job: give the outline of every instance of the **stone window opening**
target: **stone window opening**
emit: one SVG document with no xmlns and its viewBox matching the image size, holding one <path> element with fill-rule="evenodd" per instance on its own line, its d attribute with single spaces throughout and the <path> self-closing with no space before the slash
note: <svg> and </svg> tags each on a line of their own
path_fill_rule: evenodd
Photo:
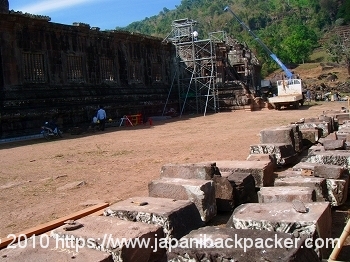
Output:
<svg viewBox="0 0 350 262">
<path fill-rule="evenodd" d="M 116 78 L 114 73 L 114 69 L 113 60 L 111 59 L 105 58 L 101 58 L 100 61 L 100 65 L 101 75 L 102 81 L 108 82 L 112 82 L 116 81 Z"/>
<path fill-rule="evenodd" d="M 68 55 L 67 60 L 67 80 L 70 82 L 84 82 L 83 65 L 83 60 L 81 56 L 72 55 Z"/>
<path fill-rule="evenodd" d="M 157 63 L 158 64 L 153 64 L 152 67 L 152 79 L 156 82 L 161 82 L 162 80 L 162 69 L 161 65 Z"/>
<path fill-rule="evenodd" d="M 26 53 L 28 52 L 22 54 L 23 60 L 23 78 L 24 82 L 31 83 L 45 83 L 46 81 L 44 61 L 44 55 L 39 53 L 35 54 L 36 53 Z"/>
<path fill-rule="evenodd" d="M 142 81 L 142 68 L 140 64 L 141 63 L 135 62 L 129 66 L 130 70 L 130 82 L 133 83 L 141 83 Z"/>
</svg>

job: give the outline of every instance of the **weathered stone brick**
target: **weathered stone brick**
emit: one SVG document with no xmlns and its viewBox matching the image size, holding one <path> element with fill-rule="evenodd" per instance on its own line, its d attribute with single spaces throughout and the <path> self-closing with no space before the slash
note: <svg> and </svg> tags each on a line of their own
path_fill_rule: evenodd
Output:
<svg viewBox="0 0 350 262">
<path fill-rule="evenodd" d="M 274 181 L 274 164 L 270 161 L 216 161 L 216 164 L 220 172 L 242 173 L 246 173 L 251 174 L 254 178 L 256 187 L 268 186 L 272 186 Z"/>
<path fill-rule="evenodd" d="M 314 202 L 304 203 L 308 211 L 307 213 L 300 213 L 295 210 L 292 202 L 286 202 L 282 203 L 250 203 L 241 205 L 235 209 L 226 226 L 238 229 L 254 229 L 271 231 L 288 233 L 296 237 L 304 236 L 313 238 L 318 237 L 322 238 L 324 241 L 331 236 L 331 227 L 332 221 L 330 205 L 328 202 Z M 322 255 L 328 255 L 327 249 L 326 248 L 322 249 Z"/>
<path fill-rule="evenodd" d="M 315 151 L 311 154 L 310 154 L 302 161 L 307 162 L 334 165 L 342 166 L 349 169 L 350 167 L 350 151 L 344 150 L 335 150 L 331 151 Z"/>
<path fill-rule="evenodd" d="M 344 175 L 340 178 L 336 179 L 326 179 L 327 190 L 328 200 L 331 204 L 333 206 L 339 206 L 345 203 L 347 199 L 349 183 L 349 177 L 348 175 Z"/>
<path fill-rule="evenodd" d="M 316 193 L 316 201 L 323 202 L 323 201 L 327 201 L 328 197 L 327 192 L 326 178 L 308 177 L 304 176 L 300 176 L 298 177 L 294 177 L 276 178 L 275 182 L 275 186 L 304 186 L 312 188 Z"/>
<path fill-rule="evenodd" d="M 168 177 L 188 179 L 203 179 L 207 180 L 212 179 L 214 175 L 219 175 L 215 162 L 204 162 L 202 163 L 177 164 L 172 164 L 170 163 L 162 166 L 160 174 L 161 177 Z"/>
<path fill-rule="evenodd" d="M 117 217 L 120 219 L 131 221 L 158 225 L 162 227 L 166 238 L 176 238 L 178 239 L 187 234 L 192 230 L 196 229 L 204 225 L 197 208 L 194 203 L 188 200 L 178 200 L 167 198 L 143 197 L 134 197 L 116 203 L 108 207 L 104 211 L 104 215 Z"/>
<path fill-rule="evenodd" d="M 159 249 L 158 252 L 153 252 L 153 248 L 151 246 L 155 247 L 159 240 L 157 240 L 164 236 L 162 227 L 157 225 L 138 222 L 133 222 L 119 219 L 115 217 L 97 216 L 86 216 L 76 221 L 83 226 L 79 228 L 71 231 L 66 231 L 64 226 L 58 227 L 52 231 L 52 235 L 57 241 L 61 241 L 71 240 L 77 243 L 89 242 L 89 248 L 92 248 L 112 254 L 114 261 L 143 261 L 145 262 L 158 260 L 165 256 L 165 249 Z M 149 247 L 143 247 L 127 245 L 116 241 L 117 240 L 127 239 L 131 241 L 136 241 L 137 238 L 141 241 L 149 241 Z"/>
<path fill-rule="evenodd" d="M 325 151 L 324 147 L 320 144 L 315 145 L 311 146 L 308 150 L 308 155 L 311 155 L 315 152 L 320 152 Z"/>
<path fill-rule="evenodd" d="M 322 143 L 325 150 L 340 150 L 345 149 L 345 141 L 343 140 L 324 140 Z"/>
<path fill-rule="evenodd" d="M 302 139 L 300 130 L 298 125 L 292 125 L 288 126 L 283 126 L 272 128 L 264 129 L 260 131 L 260 143 L 263 144 L 288 144 L 292 145 L 292 146 L 296 152 L 300 152 L 302 148 Z"/>
<path fill-rule="evenodd" d="M 227 173 L 222 173 L 222 176 L 226 175 L 229 182 L 230 182 L 234 190 L 234 194 L 235 206 L 237 206 L 241 204 L 246 203 L 258 202 L 258 199 L 256 190 L 254 177 L 249 173 L 225 172 Z"/>
<path fill-rule="evenodd" d="M 299 200 L 303 202 L 311 202 L 315 201 L 316 197 L 316 193 L 315 192 L 312 188 L 308 187 L 296 186 L 276 186 L 272 187 L 262 187 L 258 193 L 259 201 L 259 203 L 285 202 L 291 202 L 294 200 Z"/>
<path fill-rule="evenodd" d="M 214 182 L 210 180 L 194 179 L 189 179 L 173 178 L 163 177 L 163 178 L 156 180 L 151 181 L 148 186 L 149 192 L 149 196 L 151 197 L 170 198 L 180 200 L 190 200 L 195 204 L 199 211 L 201 218 L 204 222 L 207 222 L 214 217 L 217 213 L 217 209 L 215 195 L 215 189 Z"/>
<path fill-rule="evenodd" d="M 257 243 L 262 240 L 268 242 L 265 240 L 280 240 L 282 244 L 288 241 L 293 243 L 297 242 L 290 234 L 278 232 L 272 232 L 265 230 L 251 230 L 216 227 L 205 227 L 193 231 L 181 239 L 181 243 L 192 243 L 192 245 L 189 244 L 174 248 L 167 252 L 167 261 L 175 262 L 184 261 L 237 261 L 242 262 L 265 261 L 313 262 L 318 262 L 319 258 L 317 254 L 313 249 L 305 248 L 305 244 L 303 240 L 298 242 L 290 248 L 286 248 L 277 244 L 272 248 L 262 245 L 253 245 L 253 247 L 247 248 L 248 244 L 244 247 L 244 241 L 251 241 L 251 243 Z M 219 243 L 229 243 L 226 246 Z"/>
<path fill-rule="evenodd" d="M 303 145 L 308 146 L 315 144 L 322 136 L 322 129 L 318 128 L 304 128 L 306 129 L 301 129 Z"/>
<path fill-rule="evenodd" d="M 301 171 L 301 176 L 305 173 L 310 173 L 306 171 L 310 171 L 313 176 L 317 177 L 335 179 L 339 178 L 344 175 L 348 173 L 347 169 L 341 166 L 324 164 L 315 163 L 307 162 L 299 162 L 299 163 L 295 165 L 292 169 L 297 171 Z"/>
<path fill-rule="evenodd" d="M 325 137 L 332 132 L 332 128 L 330 123 L 325 121 L 316 121 L 314 122 L 306 122 L 299 124 L 298 124 L 301 131 L 304 129 L 317 128 L 321 129 L 322 131 L 322 137 Z"/>
<path fill-rule="evenodd" d="M 212 180 L 214 181 L 215 189 L 215 194 L 217 209 L 217 211 L 225 211 L 223 212 L 231 211 L 233 210 L 235 206 L 234 197 L 234 188 L 226 176 L 214 176 Z"/>
<path fill-rule="evenodd" d="M 256 154 L 266 154 L 273 155 L 276 161 L 275 164 L 281 166 L 291 164 L 297 162 L 297 154 L 294 148 L 291 144 L 287 144 L 276 143 L 272 144 L 259 144 L 251 145 L 250 148 L 250 153 L 251 155 Z"/>
</svg>

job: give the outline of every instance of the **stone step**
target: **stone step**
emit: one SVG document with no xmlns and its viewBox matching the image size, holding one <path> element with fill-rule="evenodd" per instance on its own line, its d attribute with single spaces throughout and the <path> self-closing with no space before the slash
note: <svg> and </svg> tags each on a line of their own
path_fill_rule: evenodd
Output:
<svg viewBox="0 0 350 262">
<path fill-rule="evenodd" d="M 189 179 L 173 178 L 163 177 L 163 178 L 156 180 L 151 181 L 148 186 L 149 195 L 150 197 L 169 198 L 179 200 L 189 200 L 195 204 L 199 211 L 202 221 L 207 222 L 217 215 L 217 209 L 215 195 L 215 186 L 212 180 L 193 179 Z"/>
<path fill-rule="evenodd" d="M 165 249 L 157 249 L 157 252 L 153 252 L 154 248 L 161 238 L 164 236 L 162 227 L 157 225 L 138 222 L 133 222 L 119 219 L 115 217 L 97 216 L 88 216 L 75 221 L 83 226 L 79 228 L 69 231 L 65 230 L 65 226 L 62 226 L 53 230 L 51 234 L 59 243 L 68 242 L 98 250 L 112 254 L 113 260 L 116 261 L 143 261 L 145 262 L 158 260 L 165 256 Z M 137 245 L 128 245 L 122 242 L 125 241 L 132 241 L 136 244 L 136 241 L 149 241 L 148 247 Z M 87 261 L 91 261 L 89 258 Z"/>
<path fill-rule="evenodd" d="M 196 229 L 204 225 L 203 221 L 202 221 L 198 210 L 193 202 L 186 200 L 178 200 L 167 198 L 143 197 L 134 197 L 116 203 L 108 207 L 104 211 L 104 215 L 117 217 L 124 220 L 141 222 L 150 224 L 154 224 L 162 227 L 166 238 L 180 238 L 188 233 L 192 230 Z"/>
<path fill-rule="evenodd" d="M 175 262 L 182 261 L 237 261 L 242 262 L 265 261 L 314 262 L 320 261 L 316 252 L 311 248 L 305 248 L 305 241 L 297 241 L 287 233 L 276 232 L 272 232 L 265 230 L 252 230 L 227 228 L 211 226 L 198 229 L 191 232 L 187 235 L 180 239 L 180 243 L 188 243 L 188 246 L 184 245 L 173 248 L 167 252 L 167 261 Z M 287 248 L 282 243 L 294 243 Z M 280 240 L 281 246 L 276 242 Z M 267 245 L 261 244 L 266 243 Z"/>
<path fill-rule="evenodd" d="M 294 200 L 299 200 L 303 202 L 314 202 L 316 199 L 316 193 L 313 189 L 309 187 L 295 186 L 277 186 L 273 187 L 262 187 L 258 193 L 259 203 L 263 203 L 284 202 L 291 202 Z"/>
</svg>

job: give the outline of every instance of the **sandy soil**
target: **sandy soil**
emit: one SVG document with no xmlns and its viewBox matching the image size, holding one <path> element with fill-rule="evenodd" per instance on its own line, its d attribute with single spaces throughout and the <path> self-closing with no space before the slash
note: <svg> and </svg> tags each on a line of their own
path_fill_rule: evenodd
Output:
<svg viewBox="0 0 350 262">
<path fill-rule="evenodd" d="M 339 110 L 343 106 L 347 107 L 347 102 L 320 102 L 305 105 L 298 110 L 266 110 L 250 112 L 238 111 L 208 115 L 193 115 L 162 121 L 153 122 L 152 127 L 148 124 L 134 127 L 111 127 L 102 132 L 79 135 L 65 134 L 64 138 L 48 142 L 43 139 L 0 145 L 0 204 L 1 208 L 0 225 L 0 236 L 3 237 L 80 210 L 89 202 L 105 201 L 111 203 L 134 196 L 146 196 L 148 182 L 159 177 L 161 167 L 167 163 L 194 163 L 204 161 L 227 160 L 245 160 L 249 153 L 249 145 L 259 142 L 259 133 L 263 128 L 285 125 L 303 118 L 320 116 L 325 110 Z"/>
</svg>

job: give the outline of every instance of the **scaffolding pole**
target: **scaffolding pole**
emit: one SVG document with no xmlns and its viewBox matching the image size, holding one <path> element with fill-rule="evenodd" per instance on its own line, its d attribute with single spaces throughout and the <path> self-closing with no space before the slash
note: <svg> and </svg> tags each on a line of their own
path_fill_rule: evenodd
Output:
<svg viewBox="0 0 350 262">
<path fill-rule="evenodd" d="M 221 39 L 213 37 L 215 34 L 210 35 L 210 39 L 198 40 L 197 38 L 198 34 L 195 29 L 197 21 L 186 19 L 177 20 L 173 21 L 172 25 L 173 29 L 166 39 L 170 41 L 174 44 L 176 51 L 176 57 L 178 62 L 176 75 L 177 77 L 179 92 L 179 108 L 181 108 L 181 116 L 187 108 L 187 111 L 194 110 L 197 114 L 202 112 L 205 116 L 209 108 L 214 112 L 217 112 L 218 108 L 217 102 L 218 104 L 216 85 L 216 56 L 215 45 L 216 41 L 224 41 Z"/>
</svg>

